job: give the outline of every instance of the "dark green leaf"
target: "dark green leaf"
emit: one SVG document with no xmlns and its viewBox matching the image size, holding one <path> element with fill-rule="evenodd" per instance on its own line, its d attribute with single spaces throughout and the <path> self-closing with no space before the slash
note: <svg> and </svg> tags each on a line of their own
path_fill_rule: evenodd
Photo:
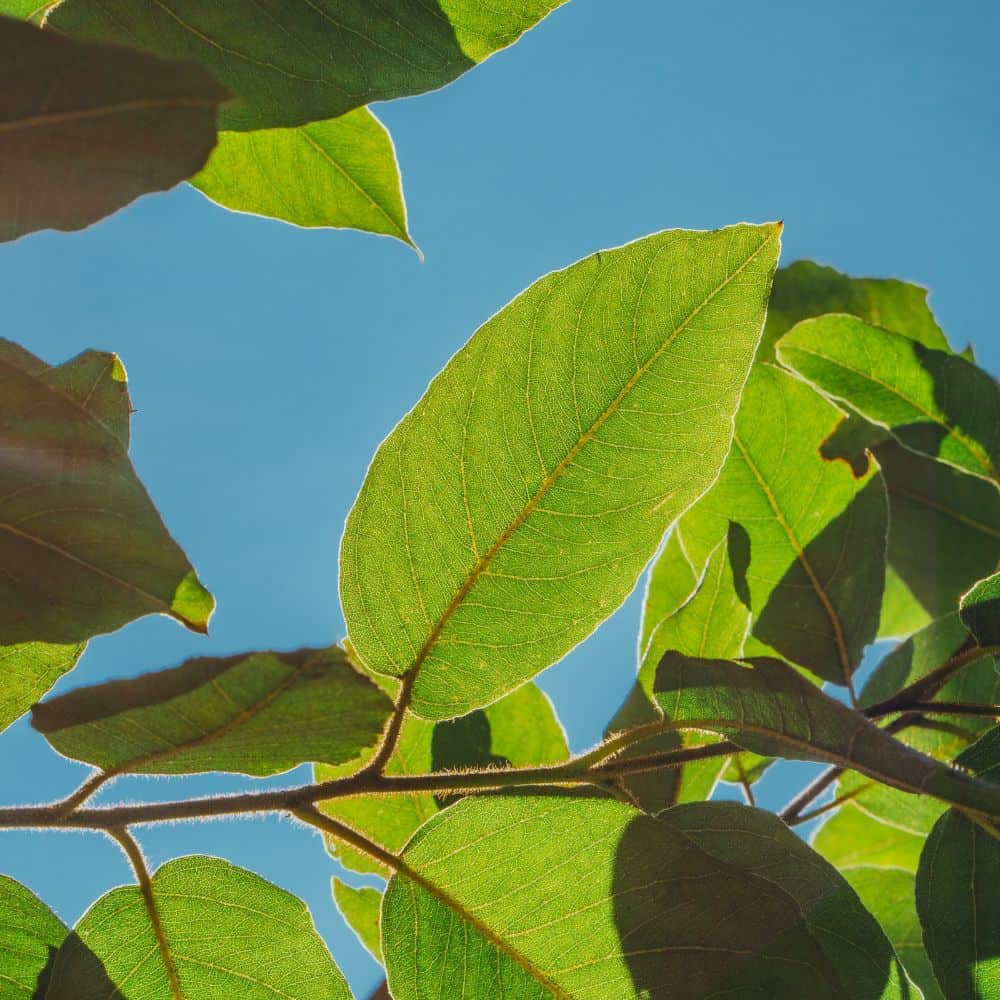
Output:
<svg viewBox="0 0 1000 1000">
<path fill-rule="evenodd" d="M 4 680 L 0 688 L 0 733 L 26 712 L 32 704 L 48 691 L 60 677 L 74 667 L 85 649 L 85 644 L 73 646 L 64 646 L 39 643 L 29 643 L 0 648 L 0 668 Z"/>
<path fill-rule="evenodd" d="M 309 911 L 301 901 L 255 874 L 213 857 L 185 857 L 164 864 L 152 877 L 152 891 L 162 923 L 166 944 L 184 1000 L 289 1000 L 351 1000 L 351 992 L 314 927 Z M 107 1000 L 111 996 L 137 1000 L 162 1000 L 173 996 L 163 955 L 138 886 L 115 888 L 91 907 L 58 951 L 46 1000 Z M 94 977 L 93 956 L 103 965 L 103 977 Z"/>
<path fill-rule="evenodd" d="M 0 173 L 0 242 L 42 229 L 76 230 L 87 226 L 146 193 L 167 189 L 196 173 L 204 165 L 214 145 L 216 110 L 229 95 L 205 70 L 189 63 L 168 62 L 119 47 L 66 39 L 18 21 L 0 18 L 0 133 L 3 145 L 3 169 Z M 9 12 L 28 17 L 39 4 L 20 5 Z"/>
<path fill-rule="evenodd" d="M 280 773 L 310 760 L 338 764 L 357 759 L 377 742 L 393 706 L 388 697 L 366 677 L 355 670 L 338 647 L 322 650 L 305 649 L 292 653 L 255 653 L 222 658 L 198 658 L 170 670 L 83 688 L 34 707 L 32 723 L 61 754 L 96 765 L 112 773 L 184 774 L 211 771 L 232 771 L 259 776 Z"/>
<path fill-rule="evenodd" d="M 8 645 L 37 640 L 72 645 L 152 612 L 167 613 L 195 631 L 204 632 L 215 601 L 200 583 L 186 556 L 171 538 L 128 460 L 128 423 L 131 410 L 124 368 L 116 355 L 91 351 L 52 368 L 11 342 L 0 340 L 0 559 L 6 570 L 0 583 L 0 632 Z"/>
<path fill-rule="evenodd" d="M 961 602 L 961 619 L 980 646 L 1000 646 L 1000 572 L 980 581 L 963 596 Z"/>
<path fill-rule="evenodd" d="M 424 826 L 405 849 L 404 866 L 389 883 L 382 913 L 382 938 L 390 989 L 395 1000 L 513 997 L 634 998 L 662 995 L 681 1000 L 725 995 L 854 1000 L 911 996 L 888 941 L 843 878 L 772 815 L 730 803 L 697 803 L 675 807 L 655 820 L 617 801 L 557 796 L 495 796 L 467 799 Z"/>
<path fill-rule="evenodd" d="M 899 334 L 873 326 L 847 315 L 833 315 L 804 321 L 783 337 L 777 347 L 778 358 L 831 396 L 848 404 L 870 421 L 891 429 L 894 436 L 909 449 L 941 460 L 969 473 L 1000 483 L 1000 386 L 985 372 L 960 356 L 926 347 Z"/>
<path fill-rule="evenodd" d="M 916 885 L 916 900 L 926 949 L 947 1000 L 981 1000 L 995 996 L 1000 966 L 1000 827 L 985 829 L 951 809 L 935 824 L 921 856 Z M 1000 728 L 995 728 L 960 757 L 958 761 L 991 781 L 1000 782 Z"/>
<path fill-rule="evenodd" d="M 366 107 L 337 118 L 291 129 L 273 129 L 250 132 L 223 132 L 207 165 L 191 183 L 214 201 L 230 209 L 279 219 L 299 226 L 349 228 L 395 237 L 413 247 L 407 228 L 406 212 L 395 151 L 387 129 Z"/>
<path fill-rule="evenodd" d="M 429 719 L 452 718 L 494 701 L 564 655 L 623 603 L 672 521 L 712 483 L 730 445 L 733 417 L 761 330 L 764 306 L 779 248 L 781 226 L 776 224 L 700 232 L 669 231 L 596 255 L 539 280 L 480 329 L 433 381 L 427 393 L 381 445 L 348 519 L 341 548 L 341 595 L 351 641 L 370 670 L 400 676 L 417 669 L 412 702 L 415 713 Z"/>
<path fill-rule="evenodd" d="M 1000 789 L 914 751 L 839 702 L 826 695 L 782 661 L 765 658 L 744 661 L 690 658 L 667 652 L 656 676 L 656 696 L 665 716 L 676 728 L 705 729 L 725 735 L 745 748 L 764 755 L 823 761 L 852 769 L 871 778 L 914 795 L 927 795 L 979 814 L 1000 816 Z"/>
<path fill-rule="evenodd" d="M 354 887 L 334 877 L 332 881 L 333 894 L 336 904 L 348 925 L 352 928 L 364 946 L 378 962 L 382 963 L 380 943 L 380 909 L 383 893 L 373 887 Z"/>
<path fill-rule="evenodd" d="M 207 66 L 241 101 L 222 115 L 223 128 L 256 129 L 295 125 L 332 118 L 369 103 L 432 90 L 445 85 L 498 50 L 508 46 L 565 0 L 511 0 L 503 5 L 483 4 L 476 0 L 389 0 L 374 4 L 365 0 L 224 0 L 209 4 L 194 0 L 67 0 L 49 14 L 46 25 L 69 35 L 133 45 L 166 57 L 191 59 Z"/>
<path fill-rule="evenodd" d="M 888 508 L 883 483 L 874 463 L 859 479 L 842 463 L 824 461 L 818 449 L 842 414 L 801 381 L 770 365 L 757 365 L 750 376 L 737 417 L 734 446 L 715 486 L 683 517 L 680 526 L 686 552 L 697 566 L 737 522 L 748 550 L 735 568 L 752 610 L 751 635 L 761 645 L 745 647 L 748 653 L 767 652 L 767 647 L 826 680 L 844 684 L 859 663 L 865 646 L 875 638 L 883 586 Z"/>
<path fill-rule="evenodd" d="M 53 959 L 68 932 L 60 920 L 28 888 L 5 876 L 0 876 L 0 1000 L 42 1000 L 46 994 L 46 988 Z"/>
</svg>

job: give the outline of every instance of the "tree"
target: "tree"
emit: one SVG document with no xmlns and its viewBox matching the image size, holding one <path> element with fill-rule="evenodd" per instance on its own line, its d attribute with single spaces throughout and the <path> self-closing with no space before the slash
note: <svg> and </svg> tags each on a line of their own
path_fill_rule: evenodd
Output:
<svg viewBox="0 0 1000 1000">
<path fill-rule="evenodd" d="M 338 907 L 385 968 L 392 997 L 680 996 L 977 997 L 995 988 L 1000 927 L 1000 672 L 1000 389 L 967 352 L 954 352 L 916 286 L 847 276 L 803 261 L 779 270 L 780 222 L 701 232 L 671 230 L 595 254 L 538 280 L 473 334 L 377 451 L 343 532 L 339 579 L 349 638 L 335 647 L 193 659 L 173 668 L 39 700 L 78 660 L 88 639 L 155 612 L 204 632 L 215 602 L 164 525 L 128 460 L 130 406 L 125 369 L 117 356 L 90 351 L 55 367 L 7 340 L 0 349 L 3 692 L 0 727 L 27 713 L 55 751 L 94 766 L 93 776 L 60 803 L 0 807 L 0 828 L 81 829 L 113 837 L 133 866 L 136 884 L 109 892 L 70 931 L 25 885 L 0 879 L 0 997 L 87 998 L 350 997 L 350 991 L 301 902 L 253 873 L 211 857 L 179 857 L 150 873 L 133 830 L 147 823 L 275 812 L 317 829 L 347 871 L 383 876 L 385 891 L 335 881 Z M 501 13 L 470 3 L 253 5 L 66 0 L 55 6 L 5 0 L 2 10 L 45 26 L 0 20 L 7 163 L 0 185 L 4 235 L 86 225 L 140 194 L 188 179 L 227 207 L 275 214 L 303 225 L 351 225 L 409 240 L 391 142 L 364 104 L 443 85 L 508 43 L 559 4 L 523 1 Z M 649 566 L 635 687 L 596 748 L 571 758 L 553 707 L 531 680 L 595 630 L 620 605 Z M 316 766 L 309 785 L 182 801 L 93 806 L 93 793 L 123 774 L 282 773 L 304 762 Z M 754 781 L 782 759 L 819 761 L 828 769 L 776 816 L 754 806 Z M 902 639 L 862 687 L 854 682 L 864 648 L 879 636 Z M 748 803 L 709 801 L 718 781 L 739 783 Z M 808 846 L 793 828 L 822 813 L 830 816 Z M 941 539 L 950 558 L 940 565 L 927 538 Z"/>
</svg>

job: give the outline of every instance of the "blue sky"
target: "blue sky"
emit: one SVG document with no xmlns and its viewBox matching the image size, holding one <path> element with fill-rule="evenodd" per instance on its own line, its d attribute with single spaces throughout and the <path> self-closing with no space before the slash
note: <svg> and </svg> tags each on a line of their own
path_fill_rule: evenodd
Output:
<svg viewBox="0 0 1000 1000">
<path fill-rule="evenodd" d="M 938 5 L 850 0 L 834 4 L 573 0 L 518 44 L 440 92 L 376 108 L 396 140 L 413 230 L 427 261 L 394 241 L 345 232 L 309 231 L 224 212 L 188 188 L 147 198 L 81 234 L 41 234 L 0 248 L 7 335 L 53 363 L 93 346 L 121 353 L 135 400 L 132 458 L 165 519 L 220 602 L 209 639 L 188 634 L 167 619 L 149 619 L 93 642 L 81 666 L 59 689 L 173 665 L 189 655 L 332 642 L 344 633 L 336 591 L 337 541 L 372 452 L 437 371 L 477 326 L 534 278 L 595 251 L 668 227 L 711 228 L 739 221 L 785 220 L 784 262 L 807 256 L 858 275 L 893 275 L 928 285 L 939 321 L 956 343 L 974 342 L 983 365 L 1000 371 L 1000 337 L 996 316 L 1000 157 L 1000 64 L 995 55 L 1000 9 L 983 1 Z M 195 824 L 138 831 L 152 863 L 195 851 L 227 856 L 301 895 L 361 997 L 376 982 L 376 969 L 334 911 L 328 881 L 337 870 L 311 835 L 272 820 Z M 70 922 L 105 890 L 130 878 L 116 846 L 95 835 L 0 833 L 0 869 L 28 883 Z M 632 679 L 638 606 L 635 596 L 596 636 L 543 676 L 577 749 L 594 741 Z M 22 720 L 0 739 L 0 802 L 40 800 L 68 793 L 85 771 L 55 758 Z M 241 786 L 235 777 L 117 783 L 103 798 L 165 797 Z M 765 786 L 766 804 L 779 805 L 792 791 L 787 776 Z"/>
</svg>

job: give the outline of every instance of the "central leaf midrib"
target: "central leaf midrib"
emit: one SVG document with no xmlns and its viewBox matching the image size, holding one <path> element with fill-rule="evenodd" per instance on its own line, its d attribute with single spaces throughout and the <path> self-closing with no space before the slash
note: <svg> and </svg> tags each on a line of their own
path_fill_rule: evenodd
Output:
<svg viewBox="0 0 1000 1000">
<path fill-rule="evenodd" d="M 488 550 L 476 563 L 450 603 L 445 609 L 406 673 L 417 671 L 426 660 L 448 622 L 461 605 L 465 598 L 499 552 L 530 515 L 566 469 L 612 415 L 640 380 L 699 313 L 726 287 L 770 244 L 775 235 L 773 230 L 748 257 L 673 329 L 660 346 L 632 376 L 611 403 L 579 437 L 573 446 L 551 472 L 547 474 L 536 491 Z"/>
</svg>

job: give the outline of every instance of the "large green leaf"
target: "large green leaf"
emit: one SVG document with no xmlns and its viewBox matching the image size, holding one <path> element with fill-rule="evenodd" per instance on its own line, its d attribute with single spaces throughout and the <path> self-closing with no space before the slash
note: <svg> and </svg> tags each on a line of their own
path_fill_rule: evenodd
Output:
<svg viewBox="0 0 1000 1000">
<path fill-rule="evenodd" d="M 745 748 L 761 754 L 827 762 L 848 768 L 893 787 L 920 796 L 926 795 L 982 815 L 1000 817 L 1000 787 L 979 780 L 909 748 L 843 704 L 829 697 L 783 662 L 769 657 L 746 660 L 698 659 L 667 652 L 656 675 L 655 694 L 667 720 L 678 729 L 705 729 L 725 735 Z"/>
<path fill-rule="evenodd" d="M 969 473 L 1000 483 L 1000 387 L 986 372 L 958 355 L 928 348 L 908 338 L 845 315 L 832 315 L 802 322 L 782 338 L 777 347 L 778 358 L 835 398 L 844 401 L 867 419 L 888 428 L 903 445 L 919 453 L 935 457 Z"/>
<path fill-rule="evenodd" d="M 380 943 L 380 909 L 383 893 L 372 887 L 355 887 L 335 878 L 331 881 L 333 894 L 337 906 L 345 920 L 356 934 L 363 945 L 378 962 L 382 962 Z"/>
<path fill-rule="evenodd" d="M 941 350 L 951 350 L 927 302 L 927 289 L 894 279 L 851 277 L 828 267 L 801 259 L 776 272 L 761 351 L 762 360 L 772 360 L 774 343 L 799 321 L 829 313 L 848 313 L 872 324 L 893 330 L 929 347 Z"/>
<path fill-rule="evenodd" d="M 3 146 L 3 168 L 0 172 L 0 242 L 42 229 L 74 230 L 83 228 L 148 192 L 165 190 L 198 172 L 214 147 L 216 110 L 228 95 L 205 70 L 189 63 L 168 62 L 119 47 L 65 39 L 9 18 L 0 18 L 0 134 Z M 33 12 L 20 5 L 9 12 L 27 16 Z"/>
<path fill-rule="evenodd" d="M 912 873 L 916 871 L 924 841 L 922 837 L 871 817 L 848 800 L 816 832 L 811 841 L 813 848 L 839 869 L 861 867 L 898 868 Z"/>
<path fill-rule="evenodd" d="M 285 771 L 310 760 L 338 764 L 356 759 L 376 744 L 393 707 L 390 699 L 374 684 L 351 666 L 342 650 L 334 647 L 322 650 L 303 649 L 292 653 L 255 653 L 222 658 L 198 658 L 168 670 L 79 689 L 34 707 L 32 723 L 61 754 L 97 765 L 113 774 L 130 773 L 182 774 L 218 770 L 264 776 Z"/>
<path fill-rule="evenodd" d="M 938 821 L 925 845 L 917 875 L 916 900 L 926 949 L 947 1000 L 990 1000 L 997 995 L 1000 971 L 1000 828 L 989 832 L 952 809 Z M 989 779 L 1000 782 L 1000 728 L 995 728 L 961 756 L 959 761 Z"/>
<path fill-rule="evenodd" d="M 161 920 L 167 953 L 176 972 L 179 991 L 172 990 L 164 957 L 139 887 L 114 888 L 89 909 L 57 954 L 46 1000 L 161 1000 L 178 995 L 187 1000 L 350 1000 L 351 992 L 313 924 L 307 907 L 298 899 L 255 874 L 213 857 L 185 857 L 164 864 L 152 877 L 152 892 Z M 93 955 L 102 963 L 104 978 L 94 976 Z"/>
<path fill-rule="evenodd" d="M 960 614 L 963 622 L 980 646 L 1000 646 L 1000 573 L 996 573 L 991 576 L 978 582 L 962 597 Z"/>
<path fill-rule="evenodd" d="M 432 90 L 448 83 L 496 51 L 510 45 L 565 0 L 508 0 L 502 5 L 467 0 L 311 0 L 167 0 L 65 0 L 47 16 L 46 26 L 70 35 L 133 45 L 166 57 L 190 59 L 206 65 L 241 101 L 221 118 L 223 128 L 254 129 L 294 125 L 335 117 L 369 103 Z"/>
<path fill-rule="evenodd" d="M 565 734 L 547 697 L 533 684 L 526 684 L 492 705 L 456 720 L 434 724 L 410 715 L 405 720 L 396 750 L 387 763 L 386 774 L 400 775 L 498 765 L 533 766 L 562 763 L 569 755 Z M 324 801 L 317 805 L 324 813 L 356 829 L 389 851 L 399 851 L 418 827 L 437 812 L 446 801 L 426 792 L 386 796 L 362 795 Z M 356 871 L 387 874 L 387 869 L 373 858 L 335 839 L 327 837 L 327 846 L 342 864 Z M 321 781 L 347 774 L 357 769 L 353 766 L 340 768 L 316 767 L 316 779 Z"/>
<path fill-rule="evenodd" d="M 700 232 L 669 231 L 591 257 L 538 281 L 485 324 L 453 358 L 377 452 L 346 526 L 341 548 L 341 595 L 351 641 L 370 669 L 399 676 L 416 669 L 412 707 L 427 719 L 451 718 L 493 701 L 563 656 L 623 602 L 672 521 L 712 483 L 731 442 L 732 420 L 761 330 L 768 288 L 778 254 L 781 226 L 776 224 Z"/>
<path fill-rule="evenodd" d="M 751 375 L 740 406 L 733 449 L 714 487 L 681 519 L 682 538 L 691 561 L 697 566 L 730 530 L 731 521 L 739 524 L 750 551 L 742 566 L 743 582 L 752 612 L 751 634 L 757 641 L 826 680 L 844 684 L 860 662 L 865 646 L 875 638 L 883 586 L 887 524 L 887 504 L 882 480 L 874 463 L 858 478 L 842 463 L 824 461 L 818 447 L 840 418 L 840 412 L 801 381 L 771 365 L 757 365 Z"/>
<path fill-rule="evenodd" d="M 0 648 L 0 669 L 3 679 L 0 689 L 0 733 L 26 712 L 34 702 L 47 692 L 60 677 L 74 667 L 85 649 L 85 644 L 74 645 L 56 645 L 41 643 L 28 643 Z"/>
<path fill-rule="evenodd" d="M 71 645 L 152 612 L 167 613 L 195 631 L 205 632 L 214 602 L 197 578 L 186 556 L 172 539 L 127 458 L 130 407 L 124 368 L 116 355 L 91 351 L 53 368 L 9 341 L 0 340 L 0 561 L 6 570 L 0 580 L 0 632 L 9 646 L 35 640 Z"/>
<path fill-rule="evenodd" d="M 52 960 L 67 934 L 67 929 L 45 904 L 21 884 L 0 874 L 0 1000 L 42 1000 L 45 996 Z"/>
<path fill-rule="evenodd" d="M 337 118 L 289 129 L 271 129 L 252 132 L 223 132 L 207 165 L 191 183 L 214 201 L 230 209 L 279 219 L 299 226 L 349 228 L 396 237 L 413 247 L 407 228 L 406 212 L 395 151 L 388 131 L 366 107 Z"/>
<path fill-rule="evenodd" d="M 382 939 L 390 989 L 396 1000 L 499 997 L 626 998 L 666 995 L 679 1000 L 725 995 L 859 999 L 910 996 L 888 941 L 842 877 L 772 815 L 730 803 L 698 803 L 675 807 L 656 820 L 616 801 L 553 796 L 471 798 L 427 824 L 408 845 L 400 872 L 390 881 L 382 911 Z"/>
</svg>

